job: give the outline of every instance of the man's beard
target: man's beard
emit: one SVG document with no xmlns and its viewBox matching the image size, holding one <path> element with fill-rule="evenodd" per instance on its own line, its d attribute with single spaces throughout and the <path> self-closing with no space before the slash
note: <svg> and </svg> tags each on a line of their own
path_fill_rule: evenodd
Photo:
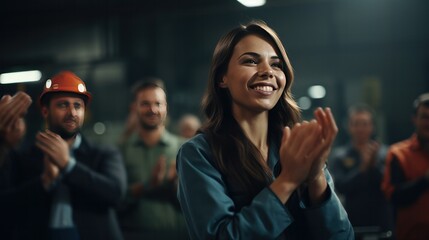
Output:
<svg viewBox="0 0 429 240">
<path fill-rule="evenodd" d="M 149 124 L 144 121 L 144 119 L 139 119 L 140 126 L 141 128 L 149 131 L 158 129 L 159 127 L 163 125 L 163 121 L 161 120 L 158 122 L 153 124 Z"/>
<path fill-rule="evenodd" d="M 55 133 L 61 136 L 64 140 L 68 140 L 75 137 L 80 131 L 80 128 L 77 128 L 73 131 L 72 132 L 68 131 L 62 127 L 58 125 L 51 125 L 48 129 Z"/>
<path fill-rule="evenodd" d="M 154 124 L 150 125 L 145 123 L 144 121 L 140 121 L 140 127 L 143 129 L 148 130 L 148 131 L 157 129 L 161 124 Z"/>
</svg>

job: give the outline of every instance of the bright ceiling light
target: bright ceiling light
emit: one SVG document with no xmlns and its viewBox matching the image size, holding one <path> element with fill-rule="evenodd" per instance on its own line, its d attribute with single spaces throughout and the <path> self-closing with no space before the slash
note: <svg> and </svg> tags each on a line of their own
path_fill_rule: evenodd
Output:
<svg viewBox="0 0 429 240">
<path fill-rule="evenodd" d="M 308 93 L 311 98 L 316 99 L 320 99 L 325 97 L 326 93 L 326 91 L 324 87 L 320 85 L 313 85 L 315 86 L 311 86 L 308 90 Z"/>
<path fill-rule="evenodd" d="M 0 74 L 0 84 L 8 84 L 17 83 L 30 82 L 39 81 L 41 78 L 41 72 L 37 70 L 31 70 L 33 71 L 29 71 L 13 72 Z"/>
<path fill-rule="evenodd" d="M 266 0 L 236 0 L 239 2 L 243 5 L 247 7 L 256 7 L 263 6 L 266 2 Z"/>
</svg>

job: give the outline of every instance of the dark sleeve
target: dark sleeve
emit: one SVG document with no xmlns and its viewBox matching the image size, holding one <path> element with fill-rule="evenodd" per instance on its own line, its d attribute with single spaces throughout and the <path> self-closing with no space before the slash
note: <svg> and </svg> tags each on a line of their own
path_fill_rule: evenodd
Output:
<svg viewBox="0 0 429 240">
<path fill-rule="evenodd" d="M 49 212 L 52 195 L 43 188 L 41 177 L 43 166 L 41 155 L 36 152 L 26 150 L 25 152 L 21 152 L 10 159 L 12 164 L 10 171 L 10 184 L 3 188 L 0 195 L 0 222 L 5 223 L 4 226 L 8 233 L 0 236 L 0 239 L 32 239 L 36 236 L 41 239 L 45 239 L 46 228 L 49 222 Z M 10 238 L 6 235 L 10 233 Z"/>
<path fill-rule="evenodd" d="M 376 168 L 371 168 L 364 172 L 360 171 L 358 167 L 353 167 L 353 169 L 348 170 L 343 166 L 342 162 L 343 156 L 338 156 L 333 159 L 332 163 L 329 168 L 331 173 L 332 173 L 335 184 L 336 192 L 347 195 L 359 194 L 363 191 L 366 191 L 374 185 L 374 182 L 381 182 L 382 175 Z"/>
<path fill-rule="evenodd" d="M 391 200 L 395 205 L 403 207 L 407 206 L 415 202 L 428 187 L 429 185 L 428 181 L 423 177 L 420 178 L 413 181 L 406 181 L 405 175 L 399 163 L 398 159 L 394 156 L 391 162 L 391 183 L 394 187 L 394 191 L 393 191 Z"/>
<path fill-rule="evenodd" d="M 20 206 L 24 204 L 28 204 L 28 199 L 32 199 L 33 202 L 37 199 L 45 199 L 48 195 L 44 189 L 40 178 L 35 178 L 17 186 L 12 186 L 6 189 L 0 190 L 0 207 L 16 206 Z"/>
<path fill-rule="evenodd" d="M 29 204 L 28 199 L 30 199 L 33 204 L 36 202 L 45 202 L 49 194 L 44 190 L 40 174 L 36 172 L 32 173 L 26 170 L 37 170 L 37 167 L 27 158 L 23 155 L 11 151 L 4 159 L 8 164 L 3 165 L 2 173 L 3 175 L 0 191 L 0 216 L 3 209 L 9 211 L 14 208 L 17 210 Z M 28 167 L 23 164 L 32 164 Z"/>
<path fill-rule="evenodd" d="M 97 149 L 97 153 L 91 156 L 87 160 L 91 161 L 91 165 L 87 165 L 78 159 L 83 156 L 76 156 L 77 162 L 73 169 L 65 176 L 64 180 L 73 190 L 72 194 L 74 199 L 83 200 L 87 202 L 91 202 L 99 206 L 110 206 L 114 207 L 118 206 L 122 198 L 125 194 L 126 188 L 126 174 L 124 166 L 123 167 L 122 157 L 117 149 L 113 148 Z"/>
</svg>

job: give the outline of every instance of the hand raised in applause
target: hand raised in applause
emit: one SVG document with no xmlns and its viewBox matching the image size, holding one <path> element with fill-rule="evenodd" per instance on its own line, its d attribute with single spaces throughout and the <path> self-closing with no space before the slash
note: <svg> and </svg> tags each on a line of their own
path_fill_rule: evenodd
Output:
<svg viewBox="0 0 429 240">
<path fill-rule="evenodd" d="M 313 164 L 320 153 L 319 146 L 322 136 L 322 129 L 315 119 L 309 122 L 305 121 L 304 122 L 295 124 L 291 130 L 288 126 L 284 130 L 280 150 L 280 158 L 282 170 L 279 176 L 280 179 L 290 184 L 295 189 L 305 181 L 306 181 L 308 177 Z"/>
<path fill-rule="evenodd" d="M 359 149 L 360 155 L 361 153 L 362 162 L 360 166 L 361 171 L 366 171 L 371 168 L 375 167 L 377 158 L 377 153 L 381 145 L 377 142 L 372 140 L 373 141 L 368 142 L 363 148 Z"/>
<path fill-rule="evenodd" d="M 46 132 L 39 132 L 36 136 L 36 145 L 44 154 L 48 156 L 50 161 L 60 169 L 64 169 L 67 165 L 69 160 L 69 146 L 67 142 L 57 134 L 49 130 L 44 131 Z"/>
<path fill-rule="evenodd" d="M 0 136 L 11 130 L 17 120 L 25 115 L 28 109 L 32 102 L 31 97 L 27 94 L 19 90 L 14 96 L 6 95 L 3 96 L 0 101 Z"/>
<path fill-rule="evenodd" d="M 338 131 L 335 121 L 329 108 L 323 110 L 320 108 L 315 111 L 315 116 L 317 120 L 306 121 L 295 124 L 291 130 L 288 126 L 284 129 L 282 141 L 280 149 L 280 158 L 282 170 L 278 178 L 278 182 L 272 188 L 276 189 L 278 195 L 282 201 L 287 201 L 291 193 L 303 183 L 308 183 L 308 188 L 311 204 L 316 204 L 323 200 L 325 191 L 327 187 L 327 183 L 323 173 L 323 169 L 332 144 Z M 278 187 L 279 185 L 284 187 Z"/>
<path fill-rule="evenodd" d="M 157 161 L 151 172 L 151 176 L 148 182 L 146 183 L 139 182 L 135 183 L 130 186 L 131 193 L 133 197 L 141 197 L 145 191 L 155 188 L 161 185 L 165 178 L 167 178 L 167 180 L 172 180 L 176 176 L 177 178 L 177 173 L 175 173 L 175 166 L 173 166 L 174 168 L 174 173 L 171 169 L 172 165 L 170 167 L 167 172 L 167 160 L 165 156 L 161 155 Z"/>
<path fill-rule="evenodd" d="M 335 120 L 329 108 L 323 109 L 318 107 L 314 113 L 315 117 L 321 128 L 321 138 L 315 147 L 315 158 L 310 172 L 307 179 L 308 183 L 318 179 L 321 175 L 325 176 L 323 170 L 332 147 L 332 145 L 338 132 L 338 128 L 336 124 Z"/>
<path fill-rule="evenodd" d="M 311 169 L 307 179 L 309 197 L 310 199 L 310 204 L 317 205 L 324 201 L 326 197 L 327 182 L 323 170 L 332 147 L 332 145 L 338 132 L 338 129 L 334 118 L 329 108 L 324 109 L 318 108 L 315 112 L 315 116 L 322 129 L 321 139 L 320 139 L 315 151 L 317 153 L 315 158 Z"/>
</svg>

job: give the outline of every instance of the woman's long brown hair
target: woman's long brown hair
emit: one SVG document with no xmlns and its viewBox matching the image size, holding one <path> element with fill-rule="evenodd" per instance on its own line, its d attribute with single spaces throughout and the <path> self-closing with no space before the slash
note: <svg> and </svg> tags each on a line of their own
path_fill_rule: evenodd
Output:
<svg viewBox="0 0 429 240">
<path fill-rule="evenodd" d="M 282 96 L 274 107 L 269 112 L 269 116 L 268 137 L 279 144 L 284 126 L 290 126 L 299 121 L 301 117 L 299 109 L 291 94 L 291 88 L 294 77 L 292 67 L 282 44 L 276 33 L 262 21 L 253 21 L 246 25 L 242 25 L 230 31 L 220 39 L 215 49 L 212 60 L 207 89 L 203 99 L 202 108 L 207 120 L 202 129 L 212 149 L 214 163 L 219 170 L 228 179 L 235 184 L 239 184 L 239 188 L 253 195 L 255 195 L 264 187 L 272 181 L 273 174 L 267 166 L 264 161 L 261 153 L 254 144 L 250 141 L 234 118 L 231 111 L 232 101 L 228 89 L 219 87 L 219 84 L 227 71 L 228 64 L 233 53 L 234 48 L 237 43 L 246 36 L 251 35 L 257 35 L 263 37 L 272 43 L 283 64 L 282 69 L 286 77 L 286 85 Z"/>
</svg>

